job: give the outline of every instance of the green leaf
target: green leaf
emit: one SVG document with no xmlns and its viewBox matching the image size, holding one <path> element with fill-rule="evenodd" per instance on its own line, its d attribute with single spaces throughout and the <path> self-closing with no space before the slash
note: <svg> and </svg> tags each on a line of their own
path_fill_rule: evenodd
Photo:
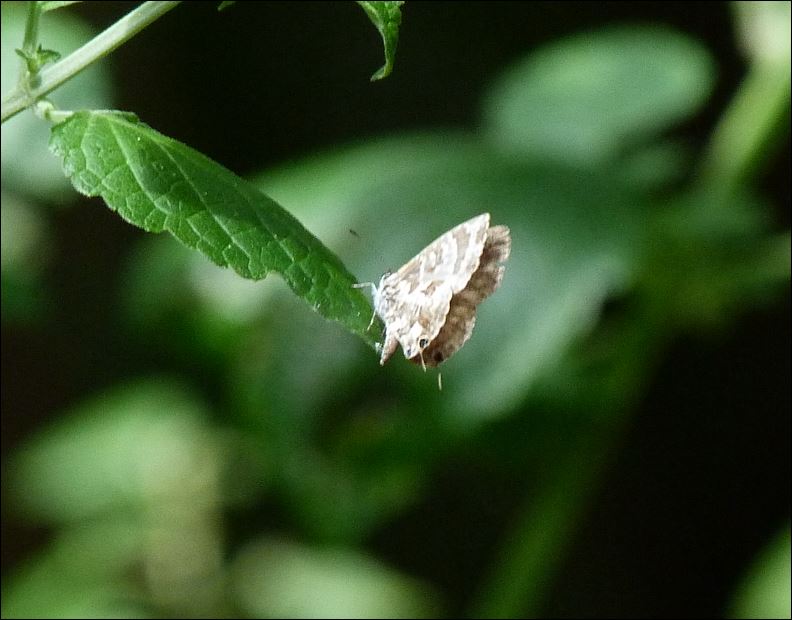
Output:
<svg viewBox="0 0 792 620">
<path fill-rule="evenodd" d="M 220 12 L 225 10 L 231 7 L 236 2 L 233 0 L 228 0 L 220 3 L 217 10 Z"/>
<path fill-rule="evenodd" d="M 32 520 L 51 523 L 73 522 L 130 507 L 134 508 L 156 500 L 156 489 L 150 486 L 150 479 L 166 483 L 158 469 L 169 454 L 193 455 L 180 465 L 174 460 L 168 465 L 170 480 L 180 479 L 181 474 L 173 468 L 190 468 L 185 463 L 201 461 L 210 471 L 218 467 L 217 436 L 205 423 L 206 412 L 202 404 L 190 391 L 180 384 L 159 377 L 155 379 L 123 385 L 100 394 L 60 416 L 57 422 L 27 442 L 16 454 L 9 467 L 12 493 L 16 506 Z"/>
<path fill-rule="evenodd" d="M 241 610 L 247 617 L 258 617 L 413 618 L 437 617 L 438 612 L 432 591 L 421 582 L 400 573 L 366 555 L 347 550 L 304 547 L 278 539 L 261 539 L 246 547 L 236 560 L 231 575 Z"/>
<path fill-rule="evenodd" d="M 3 587 L 2 618 L 153 618 L 152 609 L 130 595 L 130 590 L 124 582 L 124 575 L 141 562 L 152 529 L 128 517 L 128 513 L 117 514 L 107 519 L 96 519 L 53 533 L 51 539 L 41 551 L 30 557 L 9 576 Z"/>
<path fill-rule="evenodd" d="M 63 161 L 64 171 L 78 191 L 89 196 L 100 196 L 126 221 L 150 232 L 169 232 L 188 247 L 199 250 L 217 265 L 229 267 L 245 278 L 256 280 L 264 278 L 272 271 L 280 273 L 291 289 L 324 317 L 339 322 L 373 346 L 376 329 L 367 330 L 372 311 L 363 293 L 352 286 L 356 281 L 339 259 L 284 209 L 249 183 L 196 151 L 155 131 L 126 113 L 81 111 L 53 128 L 50 147 Z"/>
<path fill-rule="evenodd" d="M 743 578 L 743 582 L 738 589 L 728 617 L 737 618 L 790 618 L 790 607 L 792 602 L 790 592 L 790 577 L 792 577 L 792 558 L 790 552 L 791 534 L 787 525 L 761 552 Z"/>
<path fill-rule="evenodd" d="M 401 21 L 401 12 L 399 7 L 405 2 L 401 1 L 358 1 L 358 3 L 378 30 L 383 40 L 385 59 L 385 65 L 372 75 L 371 81 L 375 81 L 388 76 L 392 72 L 398 40 Z"/>
<path fill-rule="evenodd" d="M 29 73 L 34 74 L 38 73 L 43 66 L 48 63 L 57 61 L 62 56 L 59 52 L 43 48 L 40 44 L 34 53 L 29 53 L 19 49 L 15 49 L 16 54 L 24 59 Z"/>
<path fill-rule="evenodd" d="M 44 49 L 39 45 L 36 54 L 39 64 L 39 68 L 46 64 L 57 61 L 61 57 L 60 53 L 54 50 Z"/>
<path fill-rule="evenodd" d="M 477 309 L 478 318 L 473 335 L 461 351 L 441 367 L 445 386 L 441 406 L 463 424 L 506 413 L 519 401 L 541 373 L 554 364 L 575 339 L 592 328 L 608 295 L 628 287 L 643 243 L 643 218 L 648 205 L 610 177 L 541 161 L 516 163 L 499 155 L 469 135 L 439 132 L 367 142 L 362 146 L 316 156 L 265 175 L 259 183 L 278 200 L 290 205 L 313 229 L 328 225 L 329 214 L 342 214 L 361 240 L 353 243 L 347 229 L 338 232 L 348 238 L 344 259 L 366 280 L 376 280 L 384 271 L 396 269 L 447 229 L 483 211 L 490 211 L 493 223 L 511 227 L 513 243 L 502 286 Z M 390 363 L 388 372 L 404 372 L 405 378 L 419 376 L 414 365 L 404 362 L 400 352 Z M 370 216 L 372 203 L 386 218 Z"/>
<path fill-rule="evenodd" d="M 485 114 L 490 135 L 494 142 L 505 151 L 522 155 L 553 158 L 559 161 L 586 165 L 614 161 L 628 149 L 658 134 L 673 124 L 691 115 L 705 101 L 713 86 L 715 74 L 714 65 L 706 49 L 692 39 L 673 31 L 651 27 L 633 26 L 574 36 L 539 50 L 507 71 L 496 82 L 486 99 Z"/>
</svg>

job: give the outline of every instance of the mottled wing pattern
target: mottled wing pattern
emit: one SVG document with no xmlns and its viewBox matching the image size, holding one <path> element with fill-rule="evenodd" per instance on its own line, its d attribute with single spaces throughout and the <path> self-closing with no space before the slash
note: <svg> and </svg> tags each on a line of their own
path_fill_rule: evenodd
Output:
<svg viewBox="0 0 792 620">
<path fill-rule="evenodd" d="M 375 310 L 385 324 L 386 332 L 381 354 L 381 364 L 385 363 L 400 343 L 407 358 L 412 358 L 436 338 L 444 324 L 454 295 L 465 289 L 472 275 L 477 270 L 487 236 L 489 214 L 485 213 L 463 223 L 440 236 L 395 273 L 383 276 L 374 298 Z"/>
<path fill-rule="evenodd" d="M 505 269 L 501 264 L 508 259 L 511 247 L 511 239 L 508 227 L 500 225 L 489 228 L 478 268 L 471 277 L 466 287 L 452 297 L 445 321 L 439 333 L 423 351 L 421 355 L 412 356 L 411 361 L 429 366 L 436 366 L 453 355 L 470 338 L 476 319 L 476 307 L 499 287 Z"/>
</svg>

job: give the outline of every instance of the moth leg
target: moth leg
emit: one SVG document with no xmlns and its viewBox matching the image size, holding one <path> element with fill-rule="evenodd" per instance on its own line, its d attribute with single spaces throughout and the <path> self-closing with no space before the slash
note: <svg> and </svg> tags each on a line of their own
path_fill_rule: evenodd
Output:
<svg viewBox="0 0 792 620">
<path fill-rule="evenodd" d="M 372 295 L 373 295 L 377 292 L 376 284 L 372 282 L 365 282 L 361 283 L 356 283 L 352 284 L 352 288 L 363 288 L 370 287 L 372 291 Z"/>
</svg>

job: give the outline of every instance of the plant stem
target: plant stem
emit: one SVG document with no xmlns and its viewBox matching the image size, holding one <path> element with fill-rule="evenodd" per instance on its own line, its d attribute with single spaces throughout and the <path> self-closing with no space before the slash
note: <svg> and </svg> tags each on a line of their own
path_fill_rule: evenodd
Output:
<svg viewBox="0 0 792 620">
<path fill-rule="evenodd" d="M 132 11 L 70 55 L 51 66 L 44 68 L 39 75 L 38 83 L 27 91 L 19 86 L 3 99 L 0 109 L 0 122 L 4 122 L 26 108 L 34 104 L 38 98 L 44 96 L 97 60 L 107 55 L 163 15 L 178 5 L 179 1 L 149 1 Z M 29 29 L 32 20 L 27 20 Z M 26 27 L 26 44 L 28 36 Z"/>
<path fill-rule="evenodd" d="M 764 63 L 753 65 L 715 130 L 704 156 L 700 172 L 699 183 L 707 187 L 715 187 L 721 190 L 732 188 L 750 181 L 773 152 L 772 146 L 786 134 L 785 124 L 788 120 L 790 100 L 790 84 L 789 65 Z"/>
<path fill-rule="evenodd" d="M 38 38 L 38 28 L 41 12 L 41 7 L 39 2 L 33 1 L 29 3 L 22 50 L 26 54 L 26 58 L 21 61 L 21 68 L 17 82 L 17 88 L 24 92 L 28 92 L 33 77 L 30 73 L 28 59 L 32 57 L 35 51 Z"/>
<path fill-rule="evenodd" d="M 28 17 L 26 22 L 24 38 L 22 49 L 29 54 L 31 54 L 35 51 L 38 40 L 38 28 L 41 11 L 40 4 L 37 2 L 30 2 L 29 4 Z"/>
<path fill-rule="evenodd" d="M 720 120 L 704 153 L 698 181 L 706 190 L 728 191 L 753 180 L 764 162 L 772 155 L 773 147 L 788 134 L 790 94 L 790 2 L 767 3 L 763 2 L 734 2 L 735 22 L 738 38 L 749 61 L 748 73 Z"/>
<path fill-rule="evenodd" d="M 595 494 L 600 492 L 605 475 L 613 463 L 618 445 L 630 422 L 633 413 L 667 345 L 668 324 L 665 301 L 661 298 L 641 302 L 631 309 L 621 326 L 612 333 L 613 345 L 596 378 L 606 389 L 588 405 L 591 413 L 603 421 L 580 437 L 561 461 L 548 467 L 538 488 L 531 495 L 508 531 L 491 567 L 485 573 L 480 590 L 475 593 L 465 617 L 476 618 L 507 618 L 540 617 L 550 591 L 565 558 L 572 538 L 578 530 Z"/>
</svg>

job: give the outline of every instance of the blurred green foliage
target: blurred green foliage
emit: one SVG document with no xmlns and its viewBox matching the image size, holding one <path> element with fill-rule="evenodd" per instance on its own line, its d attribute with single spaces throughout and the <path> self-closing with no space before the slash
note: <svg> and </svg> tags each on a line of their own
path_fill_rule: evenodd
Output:
<svg viewBox="0 0 792 620">
<path fill-rule="evenodd" d="M 502 288 L 480 307 L 475 336 L 443 369 L 444 390 L 438 393 L 434 378 L 396 356 L 384 371 L 361 340 L 310 311 L 276 278 L 250 284 L 163 236 L 144 239 L 128 260 L 119 295 L 124 336 L 144 347 L 156 342 L 184 365 L 215 377 L 222 390 L 215 404 L 203 402 L 201 385 L 164 376 L 131 381 L 79 405 L 14 455 L 7 470 L 14 510 L 54 531 L 53 542 L 3 583 L 3 617 L 434 617 L 446 610 L 442 592 L 373 558 L 363 545 L 381 527 L 419 501 L 438 467 L 460 453 L 477 452 L 519 477 L 526 502 L 470 599 L 470 615 L 515 617 L 536 612 L 614 443 L 666 344 L 679 331 L 722 327 L 743 310 L 774 298 L 789 282 L 790 234 L 773 232 L 767 203 L 753 191 L 745 165 L 704 165 L 680 145 L 668 140 L 663 132 L 696 113 L 712 91 L 717 70 L 705 47 L 678 33 L 652 27 L 622 27 L 552 43 L 495 77 L 484 96 L 483 120 L 476 131 L 437 131 L 389 136 L 327 151 L 259 175 L 253 181 L 338 254 L 360 281 L 377 280 L 382 271 L 399 266 L 439 233 L 483 210 L 512 229 L 513 249 Z M 740 134 L 753 151 L 734 160 L 759 162 L 769 152 L 777 107 L 767 106 L 748 117 L 728 110 L 716 136 Z M 232 545 L 227 523 L 233 514 L 257 524 L 262 501 L 285 512 L 293 531 L 252 527 Z M 745 586 L 739 614 L 772 613 L 763 604 L 789 592 L 756 579 Z M 36 249 L 22 244 L 7 257 L 3 234 L 3 319 L 11 318 L 4 282 L 27 272 Z M 3 229 L 32 230 L 24 203 L 8 209 L 3 193 Z M 757 5 L 738 14 L 743 30 L 776 28 Z M 603 303 L 616 297 L 624 302 L 621 313 L 603 316 Z M 519 434 L 499 422 L 519 419 Z M 778 81 L 761 89 L 789 88 Z"/>
<path fill-rule="evenodd" d="M 788 526 L 777 538 L 770 543 L 747 573 L 737 593 L 730 617 L 739 618 L 789 618 L 792 606 L 792 597 L 790 593 L 790 584 L 792 580 L 792 539 Z"/>
</svg>

